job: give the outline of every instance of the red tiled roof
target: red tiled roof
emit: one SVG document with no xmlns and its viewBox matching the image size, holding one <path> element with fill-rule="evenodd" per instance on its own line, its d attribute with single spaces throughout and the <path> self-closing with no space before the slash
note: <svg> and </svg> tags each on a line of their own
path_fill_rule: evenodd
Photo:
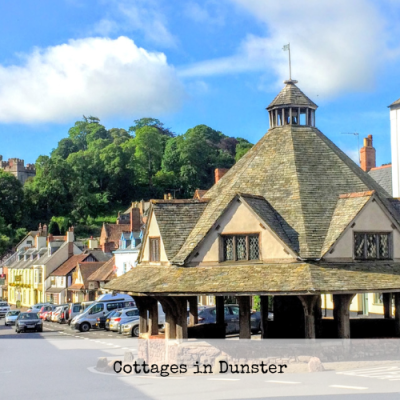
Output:
<svg viewBox="0 0 400 400">
<path fill-rule="evenodd" d="M 88 279 L 90 275 L 91 275 L 105 264 L 104 260 L 101 262 L 87 262 L 79 263 L 78 266 L 80 270 L 83 281 L 83 285 L 86 289 L 88 286 Z"/>
<path fill-rule="evenodd" d="M 115 257 L 113 257 L 109 260 L 102 266 L 90 275 L 87 280 L 90 281 L 97 281 L 99 282 L 104 281 L 108 281 L 113 279 L 114 270 L 113 269 L 115 262 Z"/>
<path fill-rule="evenodd" d="M 82 284 L 74 284 L 70 286 L 69 285 L 68 290 L 80 290 L 84 288 L 84 285 Z"/>
<path fill-rule="evenodd" d="M 123 232 L 130 232 L 130 224 L 104 224 L 103 227 L 105 228 L 107 241 L 108 243 L 113 242 L 114 242 L 117 248 L 119 245 L 119 241 Z"/>
<path fill-rule="evenodd" d="M 78 263 L 83 261 L 83 260 L 89 256 L 89 254 L 78 254 L 80 255 L 75 255 L 71 257 L 60 266 L 51 273 L 50 276 L 65 276 L 69 273 L 76 267 Z"/>
</svg>

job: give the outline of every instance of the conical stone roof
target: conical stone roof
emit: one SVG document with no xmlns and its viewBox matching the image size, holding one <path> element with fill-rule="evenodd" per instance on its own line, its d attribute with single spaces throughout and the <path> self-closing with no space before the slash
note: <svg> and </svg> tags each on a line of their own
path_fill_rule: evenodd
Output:
<svg viewBox="0 0 400 400">
<path fill-rule="evenodd" d="M 264 197 L 275 210 L 284 230 L 292 243 L 292 247 L 303 259 L 319 259 L 340 194 L 375 190 L 381 199 L 390 197 L 377 183 L 316 128 L 308 126 L 285 125 L 270 129 L 260 141 L 236 164 L 228 171 L 226 175 L 205 194 L 204 198 L 210 199 L 203 213 L 181 248 L 172 261 L 176 264 L 183 264 L 206 235 L 237 193 L 246 193 Z"/>
<path fill-rule="evenodd" d="M 298 82 L 293 80 L 289 80 L 284 82 L 286 85 L 281 91 L 275 98 L 267 108 L 268 109 L 278 106 L 287 106 L 291 105 L 296 106 L 300 106 L 304 107 L 307 106 L 311 108 L 316 109 L 318 106 L 303 93 L 303 92 L 294 84 Z"/>
</svg>

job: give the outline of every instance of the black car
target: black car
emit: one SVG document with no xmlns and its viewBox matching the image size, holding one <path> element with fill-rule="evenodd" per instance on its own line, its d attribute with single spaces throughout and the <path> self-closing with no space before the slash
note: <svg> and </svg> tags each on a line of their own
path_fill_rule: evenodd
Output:
<svg viewBox="0 0 400 400">
<path fill-rule="evenodd" d="M 24 313 L 20 313 L 16 321 L 15 326 L 15 331 L 18 333 L 22 332 L 20 331 L 34 330 L 38 332 L 42 332 L 43 330 L 43 321 L 39 318 L 38 314 L 33 312 L 30 313 L 26 312 L 22 312 Z"/>
<path fill-rule="evenodd" d="M 106 321 L 108 317 L 114 311 L 111 311 L 102 316 L 97 318 L 96 325 L 95 323 L 96 328 L 102 329 L 106 329 L 105 328 Z"/>
</svg>

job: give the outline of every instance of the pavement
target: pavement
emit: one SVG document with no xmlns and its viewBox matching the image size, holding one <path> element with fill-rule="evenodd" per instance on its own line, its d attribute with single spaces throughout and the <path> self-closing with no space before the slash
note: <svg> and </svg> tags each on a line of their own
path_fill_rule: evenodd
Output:
<svg viewBox="0 0 400 400">
<path fill-rule="evenodd" d="M 323 400 L 340 399 L 368 400 L 377 399 L 400 399 L 400 360 L 351 363 L 326 363 L 324 372 L 310 373 L 301 370 L 283 374 L 186 374 L 164 377 L 154 374 L 145 375 L 108 373 L 99 371 L 95 367 L 99 358 L 106 358 L 110 361 L 123 358 L 127 352 L 137 359 L 138 339 L 123 336 L 116 333 L 102 330 L 93 330 L 83 333 L 70 329 L 69 325 L 45 322 L 43 333 L 26 333 L 16 334 L 14 327 L 6 327 L 2 318 L 0 324 L 0 358 L 2 362 L 0 368 L 0 388 L 1 398 L 8 399 L 26 398 L 39 399 L 86 399 L 90 398 L 103 399 L 164 399 L 185 400 L 189 397 L 193 399 L 209 400 L 230 399 L 319 399 Z"/>
</svg>

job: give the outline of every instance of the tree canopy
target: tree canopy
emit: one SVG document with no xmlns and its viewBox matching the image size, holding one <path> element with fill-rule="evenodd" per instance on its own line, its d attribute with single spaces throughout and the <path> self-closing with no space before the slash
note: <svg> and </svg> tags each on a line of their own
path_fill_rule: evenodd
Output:
<svg viewBox="0 0 400 400">
<path fill-rule="evenodd" d="M 196 189 L 208 189 L 214 184 L 214 169 L 220 167 L 229 168 L 253 146 L 245 139 L 230 137 L 205 125 L 197 125 L 181 135 L 176 135 L 159 120 L 152 118 L 144 118 L 134 121 L 134 125 L 127 130 L 120 128 L 105 129 L 98 117 L 84 115 L 82 120 L 76 122 L 68 131 L 68 135 L 59 141 L 58 145 L 49 156 L 41 155 L 36 162 L 36 176 L 27 180 L 24 186 L 13 176 L 0 170 L 0 232 L 4 237 L 1 243 L 10 243 L 18 236 L 15 230 L 21 226 L 31 229 L 36 229 L 39 222 L 48 224 L 52 221 L 50 228 L 53 232 L 60 232 L 68 224 L 86 224 L 100 216 L 109 215 L 136 200 L 155 198 L 162 198 L 165 193 L 173 190 L 178 198 L 190 198 Z"/>
</svg>

